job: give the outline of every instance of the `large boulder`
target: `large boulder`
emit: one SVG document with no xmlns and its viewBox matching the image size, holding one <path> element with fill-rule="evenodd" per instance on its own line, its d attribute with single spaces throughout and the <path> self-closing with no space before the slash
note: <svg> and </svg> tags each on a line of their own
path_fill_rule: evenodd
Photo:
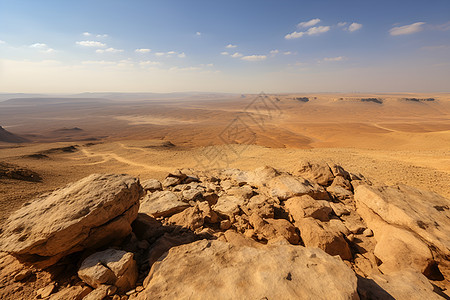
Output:
<svg viewBox="0 0 450 300">
<path fill-rule="evenodd" d="M 381 261 L 380 269 L 384 272 L 393 272 L 397 270 L 413 268 L 430 278 L 441 275 L 436 274 L 434 258 L 446 262 L 450 256 L 450 227 L 448 226 L 450 218 L 450 200 L 431 192 L 423 191 L 403 185 L 394 187 L 361 185 L 356 188 L 355 195 L 357 211 L 372 231 L 377 242 L 375 254 Z"/>
<path fill-rule="evenodd" d="M 322 187 L 317 184 L 308 182 L 308 181 L 302 178 L 297 178 L 288 174 L 282 174 L 278 176 L 273 178 L 267 183 L 269 195 L 277 198 L 281 200 L 285 200 L 291 197 L 305 195 L 309 195 L 317 199 L 328 199 L 328 194 Z"/>
<path fill-rule="evenodd" d="M 330 256 L 319 249 L 313 249 L 289 245 L 273 245 L 262 247 L 234 246 L 226 242 L 204 240 L 170 249 L 167 255 L 154 264 L 146 280 L 147 284 L 143 292 L 138 295 L 136 299 L 189 299 L 193 297 L 197 299 L 358 299 L 357 288 L 357 279 L 354 273 L 338 258 Z"/>
<path fill-rule="evenodd" d="M 116 240 L 121 239 L 131 233 L 131 224 L 137 215 L 139 207 L 139 199 L 142 195 L 142 189 L 139 180 L 126 175 L 100 174 L 93 174 L 67 186 L 33 200 L 11 215 L 4 225 L 0 238 L 1 250 L 8 252 L 16 257 L 22 262 L 34 264 L 37 268 L 44 268 L 53 264 L 66 255 L 88 248 L 97 248 L 108 244 Z"/>
</svg>

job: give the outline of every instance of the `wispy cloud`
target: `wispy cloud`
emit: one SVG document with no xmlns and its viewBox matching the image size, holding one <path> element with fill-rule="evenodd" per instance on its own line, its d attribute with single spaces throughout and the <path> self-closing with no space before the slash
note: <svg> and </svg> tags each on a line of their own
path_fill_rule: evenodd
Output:
<svg viewBox="0 0 450 300">
<path fill-rule="evenodd" d="M 159 65 L 163 64 L 161 62 L 146 60 L 148 61 L 141 61 L 140 60 L 139 65 L 144 67 L 145 66 L 152 66 Z"/>
<path fill-rule="evenodd" d="M 340 22 L 336 25 L 339 27 L 343 27 L 347 25 L 349 23 L 345 22 Z"/>
<path fill-rule="evenodd" d="M 202 34 L 202 33 L 197 31 L 195 34 L 197 36 L 201 36 Z"/>
<path fill-rule="evenodd" d="M 297 26 L 300 28 L 307 28 L 313 26 L 317 24 L 321 21 L 319 18 L 314 18 L 316 19 L 312 19 L 308 21 L 299 23 Z"/>
<path fill-rule="evenodd" d="M 145 48 L 138 48 L 140 49 L 136 49 L 135 52 L 140 53 L 147 53 L 151 52 L 151 49 Z"/>
<path fill-rule="evenodd" d="M 423 50 L 431 50 L 429 51 L 438 50 L 443 50 L 450 49 L 450 45 L 437 45 L 433 46 L 424 46 L 420 48 Z"/>
<path fill-rule="evenodd" d="M 390 34 L 390 35 L 394 36 L 411 34 L 419 32 L 423 30 L 423 25 L 427 23 L 423 22 L 417 22 L 412 24 L 398 27 L 394 27 L 389 30 Z"/>
<path fill-rule="evenodd" d="M 230 56 L 233 58 L 238 58 L 243 56 L 244 55 L 238 52 L 236 52 Z"/>
<path fill-rule="evenodd" d="M 226 56 L 230 54 L 229 52 L 225 51 L 224 51 L 219 54 L 224 55 Z"/>
<path fill-rule="evenodd" d="M 6 42 L 2 40 L 0 40 L 0 44 L 5 44 Z"/>
<path fill-rule="evenodd" d="M 156 55 L 154 56 L 163 57 L 171 57 L 175 55 L 180 58 L 185 58 L 186 56 L 187 55 L 183 52 L 179 53 L 175 51 L 169 51 L 167 52 L 159 52 L 153 53 Z"/>
<path fill-rule="evenodd" d="M 355 22 L 354 22 L 350 24 L 348 28 L 348 31 L 353 32 L 358 30 L 362 28 L 363 25 Z"/>
<path fill-rule="evenodd" d="M 286 51 L 282 53 L 285 55 L 290 55 L 293 53 L 290 51 Z"/>
<path fill-rule="evenodd" d="M 334 62 L 343 61 L 347 59 L 343 56 L 339 56 L 337 57 L 326 57 L 324 58 L 320 61 L 318 62 Z"/>
<path fill-rule="evenodd" d="M 98 47 L 96 48 L 105 47 L 106 45 L 106 44 L 101 42 L 95 41 L 77 41 L 76 44 L 85 47 Z"/>
<path fill-rule="evenodd" d="M 119 53 L 125 51 L 121 49 L 117 49 L 110 47 L 111 48 L 103 49 L 98 49 L 97 48 L 96 53 Z"/>
<path fill-rule="evenodd" d="M 267 56 L 265 55 L 248 55 L 250 56 L 245 56 L 241 57 L 242 60 L 249 61 L 262 61 L 267 59 Z"/>
<path fill-rule="evenodd" d="M 85 36 L 91 36 L 92 34 L 88 32 L 83 32 L 82 35 Z"/>
<path fill-rule="evenodd" d="M 108 34 L 97 34 L 96 37 L 99 38 L 104 38 L 108 37 Z"/>
<path fill-rule="evenodd" d="M 227 44 L 225 48 L 230 49 L 238 47 L 236 46 L 238 45 L 229 44 L 228 45 Z"/>
<path fill-rule="evenodd" d="M 273 56 L 274 56 L 279 53 L 279 50 L 275 49 L 273 51 L 272 49 L 269 53 Z"/>
<path fill-rule="evenodd" d="M 107 61 L 103 60 L 99 61 L 93 60 L 89 60 L 91 61 L 82 61 L 81 63 L 84 65 L 113 65 L 117 64 L 117 62 L 111 61 Z"/>
<path fill-rule="evenodd" d="M 310 27 L 307 31 L 299 32 L 295 31 L 285 36 L 285 39 L 292 39 L 299 38 L 305 35 L 311 36 L 316 35 L 318 35 L 329 31 L 330 30 L 330 26 L 319 26 L 315 27 Z"/>
<path fill-rule="evenodd" d="M 47 44 L 43 43 L 36 43 L 29 46 L 31 48 L 37 49 L 42 53 L 51 53 L 55 52 L 55 50 L 49 47 Z"/>
</svg>

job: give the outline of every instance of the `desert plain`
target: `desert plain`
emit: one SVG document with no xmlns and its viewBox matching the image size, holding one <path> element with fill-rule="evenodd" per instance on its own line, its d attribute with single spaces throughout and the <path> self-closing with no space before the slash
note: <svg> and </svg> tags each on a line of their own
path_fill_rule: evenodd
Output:
<svg viewBox="0 0 450 300">
<path fill-rule="evenodd" d="M 3 95 L 0 102 L 0 158 L 3 168 L 24 169 L 34 172 L 40 180 L 30 181 L 3 176 L 0 180 L 0 225 L 25 203 L 39 196 L 95 173 L 128 174 L 143 181 L 154 178 L 163 181 L 169 173 L 177 169 L 192 169 L 203 171 L 222 169 L 238 169 L 249 172 L 257 168 L 270 166 L 281 172 L 294 173 L 307 162 L 314 164 L 338 165 L 350 173 L 361 174 L 374 185 L 406 185 L 450 198 L 450 94 L 334 94 L 328 93 L 306 94 L 209 94 L 205 93 L 137 94 L 96 93 L 65 96 Z M 448 278 L 435 284 L 448 298 Z M 446 276 L 449 271 L 445 266 L 439 271 Z M 450 226 L 448 218 L 445 227 Z"/>
</svg>

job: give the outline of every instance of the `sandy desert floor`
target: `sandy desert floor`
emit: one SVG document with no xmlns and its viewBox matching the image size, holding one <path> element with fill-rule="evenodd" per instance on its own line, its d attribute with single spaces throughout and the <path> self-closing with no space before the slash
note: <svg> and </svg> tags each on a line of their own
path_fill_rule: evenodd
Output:
<svg viewBox="0 0 450 300">
<path fill-rule="evenodd" d="M 177 168 L 197 168 L 201 169 L 234 167 L 242 169 L 252 169 L 265 165 L 285 170 L 294 170 L 301 161 L 321 161 L 338 163 L 351 172 L 361 173 L 376 183 L 393 184 L 403 183 L 441 194 L 450 198 L 450 94 L 412 95 L 408 94 L 382 95 L 346 95 L 342 94 L 292 95 L 283 94 L 264 97 L 255 95 L 202 97 L 140 101 L 64 101 L 59 103 L 7 101 L 0 103 L 0 125 L 9 131 L 32 141 L 19 145 L 0 142 L 0 160 L 33 170 L 42 176 L 43 182 L 29 182 L 10 179 L 0 179 L 0 223 L 25 202 L 37 195 L 54 189 L 93 173 L 127 173 L 142 178 L 162 178 L 169 172 Z M 52 151 L 39 159 L 26 156 L 72 145 L 77 146 L 74 152 Z M 436 101 L 409 101 L 404 98 L 424 98 L 434 97 Z M 381 103 L 360 99 L 381 98 Z M 309 97 L 309 102 L 303 102 L 300 97 Z"/>
</svg>

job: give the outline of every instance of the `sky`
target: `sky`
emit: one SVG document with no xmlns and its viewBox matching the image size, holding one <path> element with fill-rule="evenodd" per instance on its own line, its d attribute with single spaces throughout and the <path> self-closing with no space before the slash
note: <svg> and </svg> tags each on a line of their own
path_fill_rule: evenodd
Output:
<svg viewBox="0 0 450 300">
<path fill-rule="evenodd" d="M 214 0 L 176 0 L 144 1 L 106 0 L 48 1 L 0 0 L 0 92 L 47 93 L 110 92 L 184 92 L 188 91 L 246 93 L 317 92 L 450 92 L 450 0 L 414 1 L 354 0 L 307 1 L 281 0 L 224 1 Z"/>
</svg>

